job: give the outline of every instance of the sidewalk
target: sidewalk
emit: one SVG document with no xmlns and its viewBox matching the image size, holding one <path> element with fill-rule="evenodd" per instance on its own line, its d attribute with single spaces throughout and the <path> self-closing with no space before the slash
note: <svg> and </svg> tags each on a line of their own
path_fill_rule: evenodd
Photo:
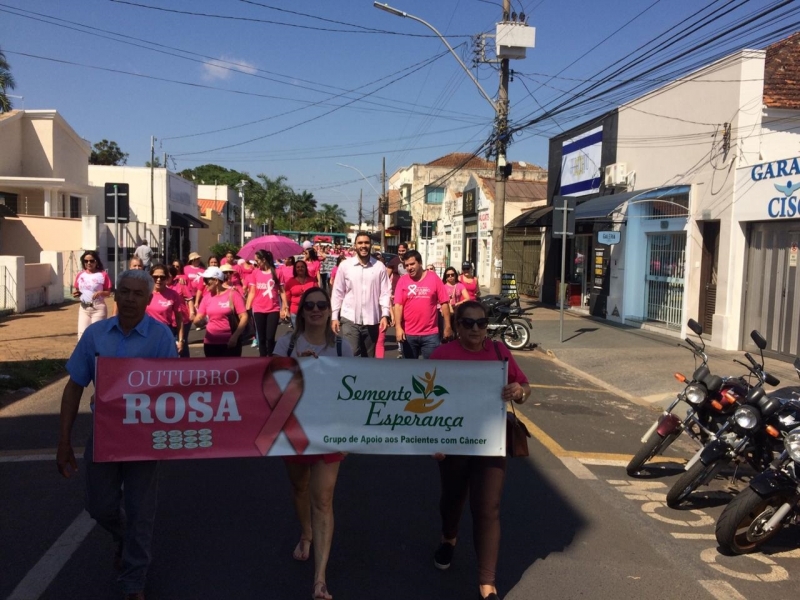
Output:
<svg viewBox="0 0 800 600">
<path fill-rule="evenodd" d="M 595 383 L 613 391 L 633 402 L 661 407 L 666 406 L 683 387 L 673 376 L 677 371 L 689 377 L 696 367 L 692 352 L 678 346 L 679 338 L 631 327 L 607 323 L 603 321 L 566 312 L 564 318 L 564 343 L 559 340 L 559 310 L 523 300 L 522 306 L 528 309 L 527 315 L 533 322 L 533 341 L 539 350 L 553 357 L 567 368 L 584 376 Z M 737 375 L 746 373 L 745 368 L 731 361 L 735 358 L 747 363 L 742 351 L 728 351 L 707 347 L 711 372 L 720 375 Z M 782 386 L 798 384 L 798 376 L 791 363 L 765 358 L 765 369 L 780 379 Z M 758 355 L 751 353 L 758 360 Z"/>
</svg>

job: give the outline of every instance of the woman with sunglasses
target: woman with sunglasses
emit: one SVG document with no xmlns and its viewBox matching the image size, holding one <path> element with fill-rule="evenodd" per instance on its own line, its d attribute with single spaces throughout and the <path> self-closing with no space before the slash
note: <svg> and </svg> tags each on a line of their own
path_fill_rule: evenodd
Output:
<svg viewBox="0 0 800 600">
<path fill-rule="evenodd" d="M 157 264 L 150 268 L 150 274 L 155 283 L 150 302 L 146 310 L 147 314 L 170 328 L 176 340 L 177 350 L 181 354 L 186 339 L 183 327 L 184 319 L 188 319 L 188 310 L 184 310 L 186 303 L 184 299 L 180 294 L 169 287 L 171 279 L 168 269 L 165 264 Z"/>
<path fill-rule="evenodd" d="M 249 288 L 246 304 L 247 310 L 252 310 L 255 320 L 255 326 L 259 347 L 259 356 L 263 357 L 271 355 L 275 345 L 275 337 L 280 319 L 288 315 L 288 309 L 285 291 L 278 278 L 272 253 L 265 250 L 257 250 L 256 255 L 256 268 L 249 278 Z"/>
<path fill-rule="evenodd" d="M 78 341 L 83 333 L 90 324 L 103 320 L 107 317 L 107 307 L 104 300 L 111 294 L 112 285 L 107 273 L 103 270 L 103 265 L 98 254 L 91 250 L 83 253 L 80 259 L 84 269 L 76 277 L 74 284 L 73 298 L 80 298 L 80 306 L 78 318 Z"/>
<path fill-rule="evenodd" d="M 299 304 L 302 296 L 307 290 L 318 286 L 316 280 L 309 277 L 306 261 L 299 260 L 294 263 L 293 270 L 293 277 L 288 280 L 285 285 L 285 291 L 289 306 L 289 310 L 292 328 L 295 327 L 297 313 L 299 309 Z"/>
<path fill-rule="evenodd" d="M 326 570 L 330 552 L 334 527 L 333 498 L 340 463 L 345 457 L 341 452 L 332 454 L 291 456 L 284 457 L 293 495 L 293 502 L 301 528 L 300 539 L 292 554 L 295 560 L 304 561 L 309 558 L 312 546 L 314 554 L 314 576 L 313 599 L 332 600 L 326 585 Z M 283 336 L 276 345 L 274 355 L 279 356 L 306 357 L 334 356 L 353 357 L 352 349 L 347 341 L 336 337 L 331 328 L 331 299 L 325 290 L 315 287 L 305 291 L 300 299 L 294 332 Z"/>
<path fill-rule="evenodd" d="M 210 267 L 201 274 L 208 293 L 203 297 L 197 311 L 194 321 L 194 325 L 201 325 L 207 318 L 206 331 L 204 339 L 204 356 L 209 357 L 241 357 L 242 350 L 239 339 L 246 326 L 248 316 L 245 308 L 245 304 L 240 294 L 234 290 L 223 290 L 224 273 L 217 267 Z M 231 330 L 230 319 L 234 314 L 238 320 L 237 328 Z"/>
<path fill-rule="evenodd" d="M 462 265 L 462 273 L 458 278 L 458 282 L 462 284 L 466 290 L 470 300 L 477 300 L 480 296 L 480 289 L 477 276 L 473 276 L 473 271 L 471 263 L 465 261 Z"/>
<path fill-rule="evenodd" d="M 478 579 L 480 598 L 500 600 L 494 583 L 500 540 L 500 521 L 499 512 L 506 468 L 506 457 L 463 456 L 438 454 L 441 485 L 440 510 L 442 525 L 440 545 L 434 554 L 434 565 L 441 570 L 449 568 L 453 557 L 462 510 L 468 495 L 473 521 L 473 541 L 478 561 Z M 431 355 L 431 359 L 469 361 L 508 361 L 508 382 L 499 393 L 503 402 L 511 401 L 520 404 L 526 401 L 531 392 L 527 379 L 505 346 L 486 338 L 486 332 L 489 321 L 485 307 L 477 301 L 466 301 L 456 308 L 456 340 L 438 347 Z"/>
</svg>

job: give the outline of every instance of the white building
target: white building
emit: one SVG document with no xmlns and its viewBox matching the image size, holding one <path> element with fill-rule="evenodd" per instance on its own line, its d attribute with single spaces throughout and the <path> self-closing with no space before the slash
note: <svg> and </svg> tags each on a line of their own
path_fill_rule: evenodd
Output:
<svg viewBox="0 0 800 600">
<path fill-rule="evenodd" d="M 565 196 L 577 199 L 577 232 L 568 245 L 567 277 L 570 305 L 613 320 L 686 335 L 686 321 L 693 317 L 703 325 L 712 344 L 727 349 L 751 348 L 749 330 L 758 329 L 768 338 L 773 354 L 788 357 L 798 354 L 800 303 L 796 259 L 800 236 L 800 212 L 796 209 L 799 178 L 800 135 L 794 129 L 800 116 L 800 89 L 796 84 L 800 71 L 800 33 L 767 48 L 738 52 L 622 106 L 603 117 L 551 139 L 549 164 L 551 189 L 556 210 Z M 561 242 L 551 240 L 546 268 L 544 301 L 555 302 Z M 597 233 L 608 230 L 620 232 L 620 243 L 611 246 L 597 242 Z M 590 165 L 582 172 L 577 164 Z"/>
</svg>

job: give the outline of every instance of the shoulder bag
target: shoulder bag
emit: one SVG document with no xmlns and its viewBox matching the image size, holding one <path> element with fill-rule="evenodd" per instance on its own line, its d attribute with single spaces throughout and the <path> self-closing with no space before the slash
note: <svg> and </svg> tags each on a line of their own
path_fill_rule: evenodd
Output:
<svg viewBox="0 0 800 600">
<path fill-rule="evenodd" d="M 251 343 L 255 336 L 255 328 L 252 316 L 248 314 L 248 318 L 247 323 L 238 340 L 238 345 L 243 346 Z M 232 287 L 229 291 L 229 299 L 230 311 L 227 316 L 231 333 L 232 335 L 238 327 L 239 322 L 239 318 L 236 313 L 235 306 L 233 299 L 233 294 L 237 293 Z"/>
<path fill-rule="evenodd" d="M 509 402 L 513 411 L 506 413 L 506 452 L 508 457 L 521 457 L 528 456 L 529 452 L 527 438 L 531 437 L 530 433 L 524 423 L 519 420 L 516 415 L 513 400 Z M 498 349 L 496 341 L 492 341 L 493 346 L 499 360 L 504 361 Z"/>
</svg>

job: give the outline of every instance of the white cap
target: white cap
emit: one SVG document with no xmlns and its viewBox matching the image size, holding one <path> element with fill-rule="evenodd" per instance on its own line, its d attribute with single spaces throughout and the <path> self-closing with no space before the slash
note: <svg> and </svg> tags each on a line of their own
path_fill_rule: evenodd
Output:
<svg viewBox="0 0 800 600">
<path fill-rule="evenodd" d="M 215 278 L 223 282 L 225 278 L 222 270 L 218 267 L 208 267 L 201 275 L 202 278 L 205 279 Z"/>
<path fill-rule="evenodd" d="M 302 243 L 302 247 L 305 251 L 305 249 L 309 249 L 313 247 L 313 243 L 311 241 L 307 240 Z"/>
</svg>

